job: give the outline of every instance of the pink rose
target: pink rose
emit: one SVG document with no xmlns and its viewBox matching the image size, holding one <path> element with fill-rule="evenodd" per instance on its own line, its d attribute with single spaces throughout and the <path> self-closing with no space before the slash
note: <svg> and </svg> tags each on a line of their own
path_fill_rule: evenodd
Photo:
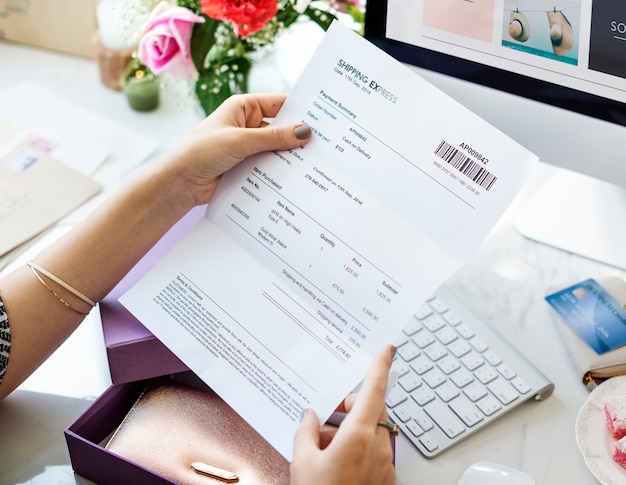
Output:
<svg viewBox="0 0 626 485">
<path fill-rule="evenodd" d="M 191 57 L 190 46 L 191 35 L 195 23 L 203 23 L 204 19 L 186 8 L 175 6 L 171 6 L 166 2 L 162 2 L 151 13 L 138 47 L 138 58 L 156 74 L 167 73 L 176 78 L 193 79 L 198 75 Z"/>
<path fill-rule="evenodd" d="M 239 37 L 244 37 L 255 33 L 262 29 L 278 12 L 277 0 L 201 0 L 201 7 L 200 12 L 218 21 L 229 21 L 233 23 L 235 34 Z"/>
</svg>

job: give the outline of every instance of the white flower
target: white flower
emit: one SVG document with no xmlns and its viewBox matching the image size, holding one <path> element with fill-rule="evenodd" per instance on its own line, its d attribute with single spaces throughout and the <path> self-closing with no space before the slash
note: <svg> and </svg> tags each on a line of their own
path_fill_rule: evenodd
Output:
<svg viewBox="0 0 626 485">
<path fill-rule="evenodd" d="M 118 18 L 120 28 L 129 45 L 134 45 L 138 42 L 140 34 L 144 27 L 152 11 L 160 2 L 165 0 L 105 0 L 110 4 L 112 9 Z M 177 4 L 176 0 L 167 0 L 167 3 L 173 6 Z"/>
<path fill-rule="evenodd" d="M 294 8 L 297 12 L 301 14 L 305 12 L 306 8 L 310 5 L 311 1 L 312 0 L 296 0 L 296 2 L 294 6 Z"/>
</svg>

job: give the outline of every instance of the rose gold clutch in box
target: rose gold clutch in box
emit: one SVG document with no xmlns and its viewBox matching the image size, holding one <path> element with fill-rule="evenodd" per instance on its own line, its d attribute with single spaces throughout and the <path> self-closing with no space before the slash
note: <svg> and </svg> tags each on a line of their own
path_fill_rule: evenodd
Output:
<svg viewBox="0 0 626 485">
<path fill-rule="evenodd" d="M 255 430 L 210 389 L 200 388 L 166 378 L 150 380 L 146 387 L 106 445 L 108 450 L 176 482 L 187 484 L 209 485 L 227 482 L 245 484 L 276 485 L 289 483 L 289 462 L 261 437 Z"/>
</svg>

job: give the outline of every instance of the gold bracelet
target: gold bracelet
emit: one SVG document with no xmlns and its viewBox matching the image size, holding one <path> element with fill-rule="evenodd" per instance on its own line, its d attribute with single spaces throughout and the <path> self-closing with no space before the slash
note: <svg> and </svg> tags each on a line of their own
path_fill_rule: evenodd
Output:
<svg viewBox="0 0 626 485">
<path fill-rule="evenodd" d="M 40 272 L 54 281 L 92 307 L 93 307 L 97 304 L 92 300 L 57 277 L 30 260 L 27 264 L 31 269 L 39 281 L 61 302 L 70 309 L 82 315 L 88 315 L 88 313 L 82 312 L 74 308 L 54 291 L 42 278 L 39 273 Z"/>
</svg>

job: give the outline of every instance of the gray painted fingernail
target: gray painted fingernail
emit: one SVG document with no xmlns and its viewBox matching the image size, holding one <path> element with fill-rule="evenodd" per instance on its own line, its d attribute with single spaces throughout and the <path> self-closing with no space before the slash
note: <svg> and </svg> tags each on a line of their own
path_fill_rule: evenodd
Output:
<svg viewBox="0 0 626 485">
<path fill-rule="evenodd" d="M 294 131 L 296 138 L 301 139 L 305 139 L 309 137 L 311 133 L 311 130 L 309 126 L 305 124 L 304 124 L 297 126 Z"/>
</svg>

